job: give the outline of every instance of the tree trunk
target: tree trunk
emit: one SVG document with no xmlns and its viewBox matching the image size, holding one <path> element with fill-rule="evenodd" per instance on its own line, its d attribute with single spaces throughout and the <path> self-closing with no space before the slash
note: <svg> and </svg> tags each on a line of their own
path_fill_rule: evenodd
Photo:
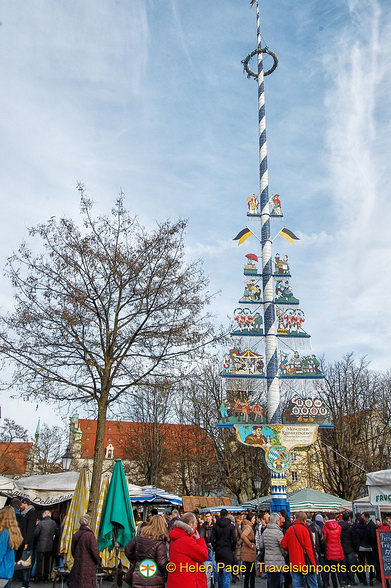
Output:
<svg viewBox="0 0 391 588">
<path fill-rule="evenodd" d="M 94 529 L 97 516 L 97 511 L 99 499 L 101 480 L 102 476 L 104 452 L 104 442 L 107 406 L 107 401 L 101 398 L 98 407 L 98 412 L 96 438 L 95 442 L 93 468 L 90 492 L 88 511 L 91 517 L 91 528 Z"/>
</svg>

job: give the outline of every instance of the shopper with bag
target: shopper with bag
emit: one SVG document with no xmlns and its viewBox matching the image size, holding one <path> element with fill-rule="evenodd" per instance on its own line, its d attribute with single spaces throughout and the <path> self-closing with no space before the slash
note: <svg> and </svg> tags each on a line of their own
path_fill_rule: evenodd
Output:
<svg viewBox="0 0 391 588">
<path fill-rule="evenodd" d="M 291 569 L 292 581 L 293 588 L 300 588 L 304 583 L 310 588 L 318 588 L 316 569 L 316 560 L 311 535 L 305 523 L 307 517 L 305 512 L 301 511 L 296 513 L 296 518 L 292 525 L 288 528 L 281 542 L 281 548 L 288 552 Z M 310 566 L 314 566 L 312 570 Z"/>
</svg>

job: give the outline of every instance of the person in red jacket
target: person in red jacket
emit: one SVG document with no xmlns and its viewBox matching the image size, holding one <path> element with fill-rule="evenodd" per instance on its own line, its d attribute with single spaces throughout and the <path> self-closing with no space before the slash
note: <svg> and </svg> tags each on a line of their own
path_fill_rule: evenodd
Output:
<svg viewBox="0 0 391 588">
<path fill-rule="evenodd" d="M 200 538 L 197 530 L 198 522 L 196 516 L 192 513 L 188 512 L 183 515 L 180 521 L 176 521 L 175 525 L 169 533 L 170 540 L 169 555 L 170 562 L 167 566 L 168 573 L 167 588 L 207 588 L 205 566 L 208 559 L 208 549 L 204 539 Z"/>
<path fill-rule="evenodd" d="M 288 552 L 290 565 L 291 565 L 292 585 L 293 588 L 301 588 L 302 585 L 306 584 L 308 588 L 318 588 L 316 569 L 316 561 L 311 534 L 305 522 L 307 517 L 305 512 L 301 511 L 296 513 L 296 518 L 292 525 L 287 530 L 281 542 L 281 548 Z M 306 554 L 308 557 L 311 565 L 310 569 L 306 563 Z"/>
<path fill-rule="evenodd" d="M 341 586 L 344 584 L 344 575 L 340 569 L 343 563 L 344 557 L 344 553 L 340 538 L 342 529 L 336 519 L 337 515 L 331 514 L 327 514 L 327 519 L 323 527 L 323 533 L 326 544 L 326 565 L 334 566 L 337 570 L 335 571 L 330 570 L 333 588 L 338 588 L 338 579 Z"/>
</svg>

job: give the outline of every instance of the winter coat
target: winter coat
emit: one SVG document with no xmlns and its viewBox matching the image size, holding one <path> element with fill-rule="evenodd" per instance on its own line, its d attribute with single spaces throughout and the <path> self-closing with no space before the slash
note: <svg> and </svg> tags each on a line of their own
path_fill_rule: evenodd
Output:
<svg viewBox="0 0 391 588">
<path fill-rule="evenodd" d="M 306 565 L 305 560 L 305 551 L 308 556 L 312 565 L 316 565 L 316 563 L 311 535 L 309 530 L 304 522 L 296 520 L 287 530 L 281 542 L 281 547 L 288 552 L 290 564 L 299 568 L 299 572 L 301 567 Z"/>
<path fill-rule="evenodd" d="M 173 528 L 177 522 L 181 520 L 179 516 L 172 518 L 168 523 L 168 531 L 170 532 Z"/>
<path fill-rule="evenodd" d="M 71 553 L 74 558 L 74 562 L 71 573 L 70 588 L 94 588 L 96 584 L 96 570 L 97 566 L 100 562 L 100 558 L 96 539 L 92 530 L 86 525 L 81 525 L 79 530 L 72 536 Z"/>
<path fill-rule="evenodd" d="M 281 546 L 281 542 L 284 536 L 281 528 L 275 523 L 269 523 L 263 533 L 259 537 L 258 545 L 257 546 L 260 550 L 264 549 L 264 560 L 265 564 L 270 565 L 281 566 L 285 564 L 285 553 Z"/>
<path fill-rule="evenodd" d="M 326 560 L 331 561 L 340 561 L 344 559 L 344 551 L 343 551 L 340 538 L 342 529 L 338 522 L 334 519 L 325 522 L 323 529 L 323 533 L 326 543 Z"/>
<path fill-rule="evenodd" d="M 246 562 L 256 562 L 256 551 L 254 530 L 253 526 L 250 521 L 245 519 L 242 524 L 242 531 L 241 538 L 242 542 L 241 555 L 241 561 Z"/>
<path fill-rule="evenodd" d="M 360 551 L 360 547 L 367 548 L 365 549 L 372 548 L 372 550 L 377 550 L 376 535 L 376 529 L 375 524 L 370 520 L 367 524 L 361 520 L 356 524 L 352 526 L 352 541 L 353 539 L 354 552 L 357 553 Z"/>
<path fill-rule="evenodd" d="M 216 523 L 213 527 L 211 537 L 211 543 L 214 549 L 216 562 L 221 562 L 227 564 L 232 564 L 234 559 L 234 553 L 237 541 L 236 528 L 227 517 L 219 517 Z"/>
<path fill-rule="evenodd" d="M 134 571 L 132 575 L 132 587 L 135 588 L 142 586 L 164 586 L 166 569 L 168 561 L 167 552 L 167 543 L 162 539 L 155 539 L 140 535 L 133 538 L 125 547 L 125 554 L 131 563 L 135 562 Z M 139 573 L 139 563 L 145 559 L 153 559 L 157 564 L 157 571 L 155 575 L 151 577 L 145 577 Z"/>
<path fill-rule="evenodd" d="M 52 552 L 53 548 L 54 540 L 57 536 L 58 530 L 57 523 L 48 516 L 40 521 L 36 526 L 34 532 L 34 541 L 35 547 L 37 552 Z"/>
<path fill-rule="evenodd" d="M 352 535 L 352 524 L 342 519 L 339 523 L 341 527 L 341 544 L 345 555 L 349 554 L 354 552 L 354 549 Z"/>
<path fill-rule="evenodd" d="M 235 526 L 237 540 L 235 549 L 234 554 L 234 560 L 236 561 L 240 561 L 241 559 L 241 552 L 242 542 L 241 538 L 242 528 L 240 524 L 236 523 Z"/>
<path fill-rule="evenodd" d="M 316 554 L 320 555 L 325 553 L 326 549 L 326 544 L 323 533 L 320 527 L 314 522 L 310 521 L 309 525 L 307 520 L 307 525 L 312 535 L 313 544 L 315 549 Z"/>
<path fill-rule="evenodd" d="M 21 513 L 22 517 L 22 530 L 24 545 L 27 545 L 26 550 L 32 550 L 33 547 L 34 533 L 37 521 L 37 511 L 32 505 L 28 505 Z"/>
<path fill-rule="evenodd" d="M 210 539 L 213 527 L 213 523 L 212 525 L 208 525 L 204 522 L 199 532 L 200 536 L 200 537 L 204 538 L 207 546 L 210 547 Z"/>
<path fill-rule="evenodd" d="M 169 552 L 169 557 L 173 570 L 168 573 L 167 584 L 167 588 L 207 588 L 206 572 L 199 570 L 198 567 L 204 565 L 208 558 L 208 549 L 203 538 L 196 539 L 192 536 L 194 532 L 191 526 L 181 521 L 177 521 L 175 525 L 169 534 L 170 539 Z M 194 571 L 189 571 L 189 566 L 196 566 Z"/>
<path fill-rule="evenodd" d="M 14 573 L 15 555 L 14 549 L 10 548 L 9 540 L 10 536 L 8 529 L 3 529 L 0 534 L 0 579 L 8 579 L 12 578 Z"/>
</svg>

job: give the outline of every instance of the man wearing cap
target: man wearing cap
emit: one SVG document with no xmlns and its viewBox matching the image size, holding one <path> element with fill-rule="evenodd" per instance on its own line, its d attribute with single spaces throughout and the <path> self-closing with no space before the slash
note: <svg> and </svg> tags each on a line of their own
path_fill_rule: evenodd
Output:
<svg viewBox="0 0 391 588">
<path fill-rule="evenodd" d="M 22 559 L 26 559 L 31 554 L 33 547 L 34 533 L 37 522 L 37 512 L 30 500 L 26 498 L 22 498 L 20 507 L 22 520 L 23 549 Z M 23 588 L 28 588 L 31 574 L 31 568 L 28 568 L 23 571 Z"/>
</svg>

